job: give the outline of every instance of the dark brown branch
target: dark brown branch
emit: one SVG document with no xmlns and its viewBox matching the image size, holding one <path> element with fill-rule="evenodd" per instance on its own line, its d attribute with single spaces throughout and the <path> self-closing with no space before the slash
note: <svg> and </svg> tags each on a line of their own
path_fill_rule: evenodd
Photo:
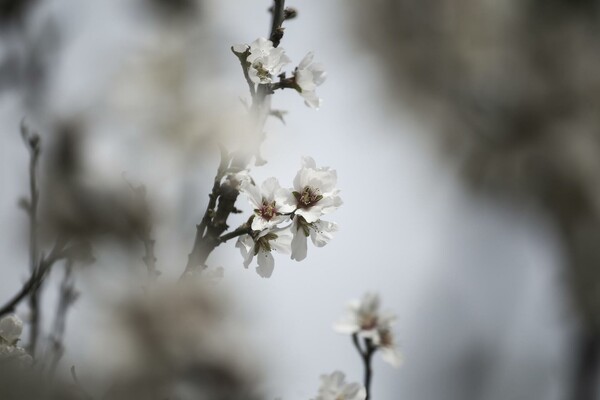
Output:
<svg viewBox="0 0 600 400">
<path fill-rule="evenodd" d="M 222 235 L 219 239 L 219 243 L 224 243 L 231 239 L 238 237 L 245 234 L 250 234 L 252 231 L 249 225 L 248 224 L 244 224 L 235 230 L 229 233 Z"/>
<path fill-rule="evenodd" d="M 274 0 L 273 7 L 270 9 L 272 14 L 272 20 L 271 29 L 269 37 L 272 42 L 274 47 L 278 47 L 279 44 L 283 36 L 283 30 L 282 25 L 284 21 L 286 16 L 285 9 L 285 0 Z"/>
<path fill-rule="evenodd" d="M 3 306 L 0 309 L 0 317 L 8 314 L 14 312 L 16 308 L 20 303 L 22 301 L 34 291 L 38 290 L 54 264 L 65 257 L 63 251 L 65 245 L 65 241 L 58 239 L 51 253 L 46 257 L 41 259 L 39 266 L 34 273 L 32 273 L 30 277 L 17 294 Z"/>
<path fill-rule="evenodd" d="M 373 343 L 371 339 L 365 338 L 364 341 L 364 350 L 361 346 L 359 342 L 359 338 L 357 333 L 352 334 L 352 340 L 363 362 L 364 370 L 364 385 L 366 392 L 366 396 L 365 400 L 369 400 L 371 397 L 371 392 L 370 388 L 373 374 L 372 365 L 372 358 L 377 348 Z"/>
</svg>

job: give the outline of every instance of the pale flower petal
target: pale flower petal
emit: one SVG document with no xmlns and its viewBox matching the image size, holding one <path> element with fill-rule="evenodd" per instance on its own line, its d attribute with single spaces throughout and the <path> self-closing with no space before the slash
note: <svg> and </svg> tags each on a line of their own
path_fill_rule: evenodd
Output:
<svg viewBox="0 0 600 400">
<path fill-rule="evenodd" d="M 305 259 L 307 255 L 307 238 L 302 228 L 295 224 L 292 228 L 293 232 L 293 238 L 291 244 L 291 259 L 298 261 L 301 261 Z"/>
<path fill-rule="evenodd" d="M 14 314 L 10 314 L 0 319 L 0 337 L 7 343 L 13 345 L 17 343 L 21 335 L 23 328 L 23 323 L 19 317 Z"/>
<path fill-rule="evenodd" d="M 260 249 L 257 255 L 257 260 L 258 266 L 256 270 L 259 275 L 264 278 L 268 278 L 272 275 L 274 268 L 274 259 L 271 253 L 267 251 Z"/>
<path fill-rule="evenodd" d="M 338 232 L 338 227 L 337 223 L 320 220 L 314 222 L 311 226 L 310 233 L 311 239 L 314 245 L 318 247 L 322 247 L 326 245 L 333 237 L 333 233 Z"/>
</svg>

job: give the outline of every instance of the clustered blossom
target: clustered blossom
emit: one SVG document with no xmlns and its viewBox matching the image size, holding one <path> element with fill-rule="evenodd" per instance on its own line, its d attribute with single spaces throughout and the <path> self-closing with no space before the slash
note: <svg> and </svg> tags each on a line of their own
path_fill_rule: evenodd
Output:
<svg viewBox="0 0 600 400">
<path fill-rule="evenodd" d="M 245 44 L 234 45 L 231 49 L 242 59 L 246 58 L 248 77 L 254 84 L 261 85 L 265 85 L 273 83 L 273 78 L 281 74 L 283 67 L 291 62 L 284 49 L 280 47 L 274 47 L 273 41 L 260 37 L 249 45 Z M 293 72 L 293 78 L 287 79 L 288 87 L 292 87 L 296 89 L 304 99 L 307 106 L 317 109 L 320 107 L 322 100 L 316 95 L 316 87 L 322 84 L 326 78 L 326 73 L 322 64 L 313 62 L 314 56 L 313 52 L 309 52 L 301 61 Z"/>
<path fill-rule="evenodd" d="M 343 319 L 334 325 L 334 329 L 340 333 L 346 334 L 357 335 L 370 341 L 381 353 L 383 360 L 396 367 L 400 365 L 401 361 L 401 357 L 396 346 L 392 329 L 392 325 L 396 319 L 395 315 L 384 313 L 380 313 L 379 308 L 380 304 L 380 300 L 378 295 L 371 293 L 366 293 L 361 300 L 356 300 L 349 303 L 349 314 Z"/>
<path fill-rule="evenodd" d="M 321 375 L 321 385 L 319 389 L 318 396 L 313 400 L 364 400 L 366 397 L 366 391 L 364 387 L 357 383 L 345 383 L 345 374 L 339 371 L 336 371 L 328 375 Z"/>
<path fill-rule="evenodd" d="M 275 48 L 271 40 L 260 37 L 249 45 L 237 45 L 232 48 L 237 53 L 242 53 L 249 52 L 246 59 L 249 64 L 248 75 L 252 82 L 256 84 L 267 84 L 272 82 L 272 78 L 280 73 L 284 65 L 292 62 L 287 56 L 282 48 Z"/>
<path fill-rule="evenodd" d="M 23 327 L 23 323 L 16 315 L 12 314 L 0 319 L 0 364 L 14 362 L 21 365 L 26 365 L 32 362 L 31 356 L 22 348 L 17 345 L 20 339 Z"/>
<path fill-rule="evenodd" d="M 275 178 L 269 178 L 259 188 L 247 179 L 240 184 L 240 191 L 247 196 L 254 211 L 250 225 L 251 233 L 240 236 L 236 246 L 241 249 L 245 267 L 249 265 L 256 255 L 258 266 L 257 271 L 261 277 L 269 277 L 273 271 L 274 260 L 271 254 L 272 250 L 291 254 L 291 258 L 298 261 L 303 260 L 307 254 L 307 240 L 309 236 L 316 247 L 323 247 L 333 238 L 333 234 L 338 230 L 337 224 L 319 219 L 324 215 L 332 212 L 341 206 L 342 202 L 337 187 L 337 172 L 327 167 L 318 168 L 313 158 L 305 157 L 302 162 L 302 166 L 295 178 L 291 189 L 282 188 Z M 287 221 L 291 223 L 283 228 L 279 226 Z"/>
</svg>

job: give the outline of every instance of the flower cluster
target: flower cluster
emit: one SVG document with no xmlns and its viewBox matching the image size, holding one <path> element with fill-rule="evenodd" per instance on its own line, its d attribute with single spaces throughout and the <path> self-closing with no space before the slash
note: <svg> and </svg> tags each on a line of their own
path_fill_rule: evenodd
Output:
<svg viewBox="0 0 600 400">
<path fill-rule="evenodd" d="M 335 324 L 334 329 L 340 333 L 355 335 L 362 338 L 368 342 L 368 346 L 372 346 L 381 352 L 383 360 L 395 367 L 399 366 L 401 362 L 401 357 L 396 347 L 393 333 L 391 327 L 397 318 L 394 315 L 386 313 L 380 313 L 379 309 L 380 303 L 379 296 L 372 293 L 366 293 L 361 300 L 356 300 L 349 303 L 349 314 L 343 319 Z"/>
<path fill-rule="evenodd" d="M 11 314 L 0 319 L 0 364 L 14 362 L 18 364 L 30 364 L 32 360 L 31 356 L 22 348 L 17 345 L 20 339 L 23 327 L 23 322 L 15 315 Z"/>
<path fill-rule="evenodd" d="M 283 67 L 291 62 L 284 49 L 280 47 L 274 47 L 273 41 L 260 37 L 249 45 L 245 44 L 233 45 L 232 50 L 246 65 L 248 77 L 253 84 L 260 85 L 267 85 L 273 83 L 274 77 L 279 76 L 282 72 Z M 308 106 L 317 109 L 320 107 L 322 100 L 316 95 L 316 87 L 322 84 L 326 78 L 326 74 L 322 64 L 313 62 L 314 54 L 310 51 L 294 70 L 291 78 L 285 79 L 285 72 L 280 78 L 280 82 L 284 83 L 284 87 L 291 87 L 298 91 L 303 98 Z"/>
<path fill-rule="evenodd" d="M 339 371 L 336 371 L 328 375 L 321 375 L 321 385 L 319 389 L 318 396 L 313 400 L 364 400 L 366 397 L 366 391 L 364 387 L 357 383 L 345 383 L 345 374 Z"/>
<path fill-rule="evenodd" d="M 249 225 L 251 233 L 240 236 L 236 245 L 241 251 L 246 268 L 257 256 L 257 271 L 261 277 L 268 277 L 273 273 L 274 262 L 272 250 L 291 254 L 291 258 L 298 261 L 303 260 L 307 254 L 307 241 L 309 236 L 316 247 L 324 247 L 331 239 L 338 228 L 336 223 L 321 220 L 322 216 L 335 210 L 343 204 L 338 194 L 336 171 L 326 167 L 317 167 L 315 161 L 309 157 L 305 157 L 302 162 L 302 166 L 294 179 L 293 188 L 282 188 L 276 178 L 268 178 L 259 188 L 249 180 L 245 180 L 240 183 L 240 191 L 247 196 L 254 212 Z M 291 222 L 286 226 L 280 226 L 286 222 Z"/>
</svg>

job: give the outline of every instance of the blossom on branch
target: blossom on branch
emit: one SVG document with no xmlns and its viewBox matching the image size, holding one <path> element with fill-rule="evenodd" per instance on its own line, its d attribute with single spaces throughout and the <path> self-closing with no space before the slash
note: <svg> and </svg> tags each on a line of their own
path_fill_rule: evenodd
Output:
<svg viewBox="0 0 600 400">
<path fill-rule="evenodd" d="M 289 204 L 285 203 L 286 198 L 289 197 L 289 190 L 281 188 L 276 178 L 269 178 L 262 183 L 260 189 L 249 181 L 243 181 L 240 185 L 240 191 L 246 194 L 254 210 L 254 217 L 251 226 L 251 230 L 259 231 L 276 226 L 288 217 L 283 214 L 290 213 L 295 209 Z"/>
<path fill-rule="evenodd" d="M 338 231 L 338 227 L 337 223 L 320 220 L 310 223 L 306 222 L 305 218 L 298 215 L 294 217 L 293 224 L 291 228 L 293 237 L 291 244 L 291 258 L 295 260 L 300 261 L 307 257 L 307 240 L 309 236 L 316 247 L 324 247 L 333 237 L 333 233 Z"/>
<path fill-rule="evenodd" d="M 253 234 L 246 234 L 239 237 L 235 247 L 239 248 L 244 259 L 244 266 L 247 268 L 250 264 L 256 255 L 258 265 L 256 269 L 257 273 L 263 278 L 267 278 L 271 276 L 274 269 L 274 259 L 271 251 L 275 250 L 286 254 L 290 252 L 291 235 L 289 229 L 266 229 L 261 232 Z"/>
<path fill-rule="evenodd" d="M 252 82 L 256 84 L 268 84 L 272 82 L 272 78 L 280 73 L 283 66 L 291 62 L 285 53 L 284 49 L 280 47 L 275 48 L 272 41 L 262 37 L 260 37 L 249 45 L 237 45 L 233 46 L 233 50 L 238 54 L 248 52 L 246 59 L 249 65 L 248 70 L 248 75 Z"/>
<path fill-rule="evenodd" d="M 314 159 L 310 157 L 303 157 L 302 162 L 302 167 L 295 177 L 293 185 L 293 190 L 286 200 L 286 203 L 292 206 L 295 210 L 295 215 L 302 216 L 307 223 L 313 223 L 320 219 L 322 215 L 330 213 L 340 207 L 343 203 L 339 195 L 339 189 L 336 188 L 337 180 L 337 172 L 327 167 L 323 167 L 317 168 Z"/>
<path fill-rule="evenodd" d="M 397 318 L 393 315 L 388 313 L 381 313 L 379 309 L 380 305 L 380 300 L 378 294 L 366 293 L 361 300 L 356 300 L 349 303 L 349 312 L 347 316 L 335 324 L 334 328 L 337 332 L 345 334 L 356 335 L 370 342 L 376 349 L 381 351 L 383 360 L 396 367 L 400 365 L 401 361 L 401 357 L 396 347 L 393 333 L 391 327 Z"/>
<path fill-rule="evenodd" d="M 328 375 L 321 375 L 321 385 L 319 389 L 318 396 L 313 400 L 364 400 L 366 397 L 366 391 L 364 387 L 357 383 L 345 383 L 345 374 L 339 371 L 336 371 Z"/>
<path fill-rule="evenodd" d="M 317 96 L 315 91 L 317 86 L 321 85 L 326 80 L 326 73 L 322 64 L 318 63 L 313 63 L 314 56 L 313 52 L 309 52 L 300 63 L 294 73 L 294 80 L 296 85 L 299 89 L 300 94 L 304 99 L 306 104 L 310 107 L 317 109 L 320 107 L 322 100 Z"/>
<path fill-rule="evenodd" d="M 19 365 L 30 365 L 32 362 L 32 358 L 25 350 L 17 345 L 21 335 L 23 327 L 23 323 L 16 315 L 12 314 L 0 319 L 0 365 L 7 363 L 12 366 L 12 362 L 15 362 Z"/>
</svg>

